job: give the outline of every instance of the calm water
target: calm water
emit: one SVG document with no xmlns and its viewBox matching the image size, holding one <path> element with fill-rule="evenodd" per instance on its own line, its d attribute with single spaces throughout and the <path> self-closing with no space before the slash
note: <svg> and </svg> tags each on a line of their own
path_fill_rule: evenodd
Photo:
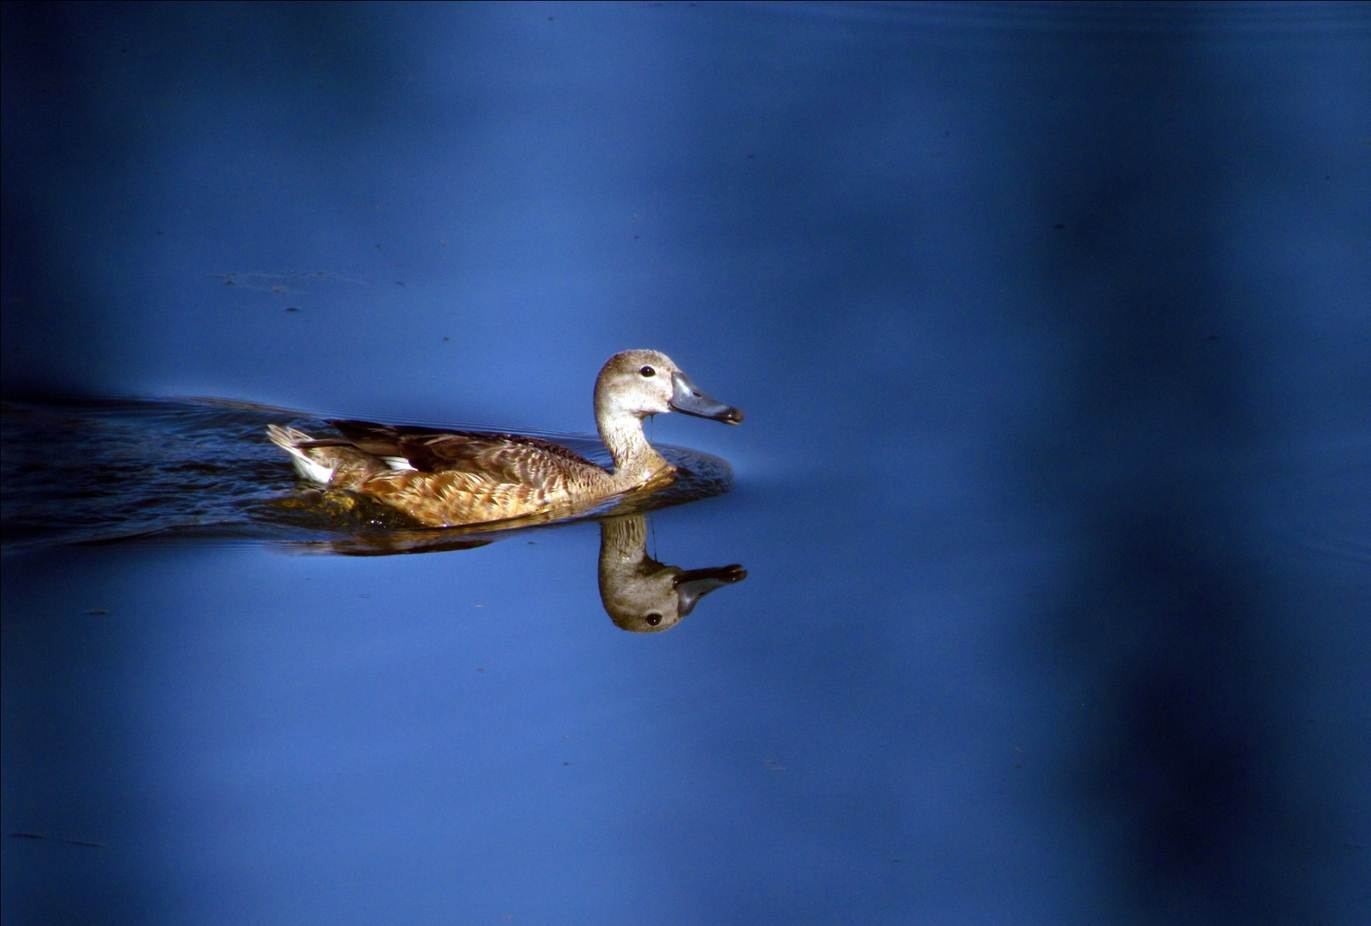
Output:
<svg viewBox="0 0 1371 926">
<path fill-rule="evenodd" d="M 3 12 L 3 713 L 2 914 L 5 923 L 1364 923 L 1371 920 L 1371 363 L 1371 9 L 1364 5 L 5 5 Z M 670 493 L 500 533 L 416 531 L 352 499 L 303 491 L 262 427 L 348 417 L 539 431 L 590 453 L 592 378 L 609 353 L 640 345 L 667 350 L 704 390 L 748 413 L 739 429 L 665 415 L 649 431 L 692 475 Z"/>
</svg>

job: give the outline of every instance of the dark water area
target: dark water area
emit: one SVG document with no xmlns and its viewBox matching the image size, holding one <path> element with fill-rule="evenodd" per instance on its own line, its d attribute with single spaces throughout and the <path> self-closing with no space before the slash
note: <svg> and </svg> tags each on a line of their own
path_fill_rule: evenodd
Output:
<svg viewBox="0 0 1371 926">
<path fill-rule="evenodd" d="M 1371 293 L 1371 7 L 1361 4 L 9 5 L 3 7 L 2 449 L 0 918 L 5 923 L 410 922 L 1362 924 L 1371 920 Z M 659 415 L 648 435 L 687 475 L 665 491 L 598 504 L 563 522 L 419 531 L 379 505 L 302 486 L 264 426 L 326 430 L 331 417 L 544 433 L 601 462 L 590 392 L 603 359 L 630 346 L 666 350 L 705 391 L 746 411 L 741 427 Z"/>
</svg>

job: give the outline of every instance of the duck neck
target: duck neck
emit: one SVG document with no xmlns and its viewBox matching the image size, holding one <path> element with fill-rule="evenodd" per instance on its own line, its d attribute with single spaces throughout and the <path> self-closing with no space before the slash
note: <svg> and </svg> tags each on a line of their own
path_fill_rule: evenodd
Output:
<svg viewBox="0 0 1371 926">
<path fill-rule="evenodd" d="M 642 515 L 600 521 L 601 541 L 599 560 L 599 572 L 603 586 L 605 577 L 632 573 L 648 559 L 646 551 L 647 541 L 647 521 Z"/>
<path fill-rule="evenodd" d="M 670 464 L 650 446 L 643 432 L 642 419 L 630 412 L 613 415 L 600 415 L 597 422 L 599 432 L 614 461 L 613 477 L 620 490 L 643 484 L 662 471 L 670 468 Z"/>
</svg>

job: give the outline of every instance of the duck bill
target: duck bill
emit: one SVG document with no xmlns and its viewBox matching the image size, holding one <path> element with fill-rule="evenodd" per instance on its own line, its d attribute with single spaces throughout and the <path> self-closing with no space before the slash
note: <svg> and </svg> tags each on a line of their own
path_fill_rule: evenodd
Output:
<svg viewBox="0 0 1371 926">
<path fill-rule="evenodd" d="M 705 418 L 721 421 L 734 425 L 739 424 L 743 419 L 743 413 L 738 409 L 727 405 L 703 393 L 683 372 L 672 373 L 673 395 L 669 402 L 670 406 L 674 411 Z"/>
<path fill-rule="evenodd" d="M 740 566 L 735 564 L 723 567 L 684 571 L 674 577 L 673 582 L 679 601 L 679 613 L 681 617 L 688 615 L 701 598 L 715 589 L 742 581 L 748 573 Z"/>
</svg>

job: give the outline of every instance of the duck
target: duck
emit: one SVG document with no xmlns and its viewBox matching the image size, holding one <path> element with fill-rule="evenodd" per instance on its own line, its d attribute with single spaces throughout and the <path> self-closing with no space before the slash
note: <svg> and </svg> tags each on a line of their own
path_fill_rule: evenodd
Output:
<svg viewBox="0 0 1371 926">
<path fill-rule="evenodd" d="M 518 434 L 444 430 L 352 420 L 329 420 L 341 436 L 317 438 L 290 426 L 270 424 L 266 438 L 287 453 L 301 479 L 319 486 L 366 495 L 426 527 L 457 527 L 579 509 L 674 477 L 675 467 L 653 448 L 642 431 L 645 418 L 674 411 L 738 426 L 744 418 L 740 410 L 704 394 L 668 355 L 656 350 L 636 349 L 616 353 L 605 362 L 595 380 L 594 409 L 598 432 L 612 459 L 612 468 L 602 467 L 561 445 L 543 438 Z"/>
</svg>

